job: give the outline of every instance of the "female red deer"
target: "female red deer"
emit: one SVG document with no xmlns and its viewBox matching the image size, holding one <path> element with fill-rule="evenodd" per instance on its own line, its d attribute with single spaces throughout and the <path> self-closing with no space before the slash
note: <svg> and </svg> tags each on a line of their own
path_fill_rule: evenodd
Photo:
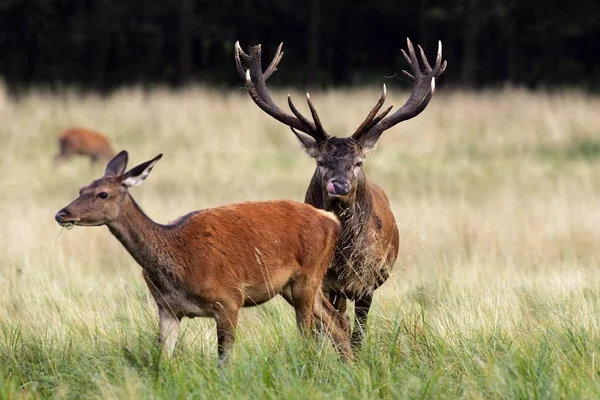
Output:
<svg viewBox="0 0 600 400">
<path fill-rule="evenodd" d="M 288 201 L 275 201 L 234 204 L 190 213 L 167 225 L 158 224 L 146 216 L 128 192 L 130 186 L 139 185 L 146 178 L 162 154 L 125 172 L 128 156 L 123 150 L 109 162 L 103 176 L 80 190 L 79 197 L 56 214 L 55 219 L 62 226 L 95 226 L 106 225 L 143 269 L 143 276 L 158 307 L 160 331 L 159 339 L 167 355 L 171 355 L 176 342 L 180 321 L 184 317 L 213 317 L 217 323 L 218 353 L 220 362 L 224 361 L 233 343 L 240 307 L 259 305 L 280 294 L 295 308 L 298 328 L 302 334 L 308 334 L 312 328 L 314 315 L 329 332 L 336 346 L 345 358 L 352 358 L 348 334 L 336 325 L 335 311 L 331 305 L 326 303 L 319 289 L 327 269 L 331 262 L 340 230 L 340 223 L 334 215 L 305 204 Z"/>
<path fill-rule="evenodd" d="M 386 97 L 385 84 L 379 100 L 352 136 L 343 138 L 331 136 L 325 131 L 308 93 L 307 100 L 313 122 L 301 114 L 288 96 L 288 103 L 293 115 L 286 113 L 273 102 L 265 82 L 276 69 L 283 55 L 281 44 L 268 68 L 263 72 L 261 61 L 261 45 L 252 47 L 247 55 L 236 42 L 235 57 L 237 68 L 253 101 L 266 113 L 284 124 L 289 126 L 309 155 L 316 159 L 317 166 L 305 196 L 305 202 L 318 208 L 334 212 L 342 222 L 342 231 L 332 266 L 327 273 L 324 284 L 324 290 L 338 311 L 345 315 L 347 300 L 355 300 L 355 325 L 352 335 L 352 344 L 357 347 L 361 345 L 374 291 L 387 280 L 398 253 L 399 245 L 399 233 L 386 195 L 380 187 L 367 180 L 362 168 L 363 162 L 383 132 L 397 124 L 416 116 L 426 108 L 435 91 L 435 81 L 445 70 L 447 63 L 442 61 L 440 41 L 434 68 L 430 66 L 421 47 L 419 47 L 424 69 L 422 70 L 411 42 L 407 40 L 409 54 L 402 52 L 412 69 L 412 74 L 402 71 L 413 84 L 412 92 L 406 103 L 394 113 L 386 118 L 391 106 L 378 115 Z"/>
<path fill-rule="evenodd" d="M 58 135 L 59 152 L 55 157 L 55 161 L 67 160 L 76 154 L 83 155 L 90 157 L 91 162 L 94 163 L 101 159 L 109 160 L 113 157 L 114 152 L 107 137 L 103 134 L 86 128 L 78 127 L 73 127 L 64 130 Z"/>
</svg>

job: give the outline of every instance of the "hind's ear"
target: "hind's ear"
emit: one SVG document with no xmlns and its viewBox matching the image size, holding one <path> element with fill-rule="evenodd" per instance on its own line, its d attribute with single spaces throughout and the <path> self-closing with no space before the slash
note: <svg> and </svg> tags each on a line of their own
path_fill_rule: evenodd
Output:
<svg viewBox="0 0 600 400">
<path fill-rule="evenodd" d="M 124 149 L 111 159 L 108 163 L 103 176 L 108 176 L 110 175 L 115 176 L 119 176 L 123 174 L 126 168 L 128 160 L 128 154 Z"/>
<path fill-rule="evenodd" d="M 155 165 L 162 157 L 163 154 L 161 153 L 151 160 L 145 162 L 133 168 L 124 174 L 123 174 L 121 178 L 121 182 L 124 186 L 129 187 L 141 184 L 146 178 L 148 176 Z"/>
</svg>

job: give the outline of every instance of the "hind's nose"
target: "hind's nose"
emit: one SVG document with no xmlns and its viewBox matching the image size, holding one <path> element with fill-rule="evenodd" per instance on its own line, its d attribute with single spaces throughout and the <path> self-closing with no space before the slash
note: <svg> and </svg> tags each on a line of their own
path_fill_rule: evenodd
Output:
<svg viewBox="0 0 600 400">
<path fill-rule="evenodd" d="M 64 218 L 66 218 L 72 214 L 65 208 L 64 208 L 55 214 L 55 220 L 58 222 L 62 222 Z"/>
</svg>

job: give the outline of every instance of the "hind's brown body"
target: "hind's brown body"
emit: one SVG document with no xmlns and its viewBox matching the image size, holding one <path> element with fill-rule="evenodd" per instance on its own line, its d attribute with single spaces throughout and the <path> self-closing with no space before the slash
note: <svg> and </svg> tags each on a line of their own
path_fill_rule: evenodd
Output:
<svg viewBox="0 0 600 400">
<path fill-rule="evenodd" d="M 122 151 L 110 161 L 104 176 L 81 189 L 79 197 L 55 215 L 61 225 L 72 224 L 84 226 L 106 225 L 143 269 L 144 278 L 158 307 L 160 328 L 160 340 L 168 354 L 172 353 L 177 337 L 180 321 L 184 317 L 211 317 L 216 320 L 220 360 L 224 360 L 229 349 L 233 346 L 240 308 L 261 304 L 280 294 L 295 308 L 298 327 L 301 333 L 307 334 L 312 331 L 313 317 L 317 318 L 330 333 L 334 342 L 345 358 L 352 358 L 348 334 L 336 324 L 339 319 L 334 308 L 322 295 L 320 288 L 327 269 L 332 260 L 341 225 L 335 216 L 306 204 L 288 201 L 251 202 L 224 206 L 190 213 L 176 219 L 174 223 L 165 225 L 156 223 L 146 216 L 128 192 L 128 188 L 142 182 L 162 155 L 124 173 L 128 153 Z"/>
<path fill-rule="evenodd" d="M 59 152 L 55 158 L 56 161 L 66 160 L 75 155 L 83 155 L 89 157 L 92 163 L 101 160 L 109 160 L 114 154 L 113 149 L 107 137 L 101 133 L 87 128 L 77 127 L 74 127 L 63 130 L 58 136 Z"/>
</svg>

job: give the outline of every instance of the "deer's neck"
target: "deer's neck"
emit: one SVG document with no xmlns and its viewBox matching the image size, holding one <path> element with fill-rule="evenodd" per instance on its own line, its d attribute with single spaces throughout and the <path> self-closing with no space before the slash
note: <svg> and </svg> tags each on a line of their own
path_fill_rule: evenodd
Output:
<svg viewBox="0 0 600 400">
<path fill-rule="evenodd" d="M 168 229 L 163 226 L 152 221 L 140 208 L 129 194 L 122 208 L 119 217 L 107 225 L 110 231 L 123 245 L 142 268 L 151 274 L 163 273 L 168 270 L 171 259 L 169 252 L 169 236 Z"/>
<path fill-rule="evenodd" d="M 338 217 L 342 224 L 342 235 L 356 239 L 356 238 L 365 234 L 368 226 L 368 221 L 372 212 L 372 196 L 368 189 L 366 178 L 358 180 L 356 190 L 353 197 L 345 200 L 334 198 L 325 197 L 326 201 L 326 209 L 334 212 Z"/>
<path fill-rule="evenodd" d="M 356 184 L 356 189 L 353 196 L 345 198 L 334 198 L 327 195 L 326 188 L 321 185 L 318 177 L 314 176 L 304 201 L 316 207 L 332 212 L 339 218 L 342 225 L 342 236 L 355 237 L 361 236 L 366 230 L 372 211 L 372 196 L 369 190 L 367 179 L 362 173 Z"/>
</svg>

